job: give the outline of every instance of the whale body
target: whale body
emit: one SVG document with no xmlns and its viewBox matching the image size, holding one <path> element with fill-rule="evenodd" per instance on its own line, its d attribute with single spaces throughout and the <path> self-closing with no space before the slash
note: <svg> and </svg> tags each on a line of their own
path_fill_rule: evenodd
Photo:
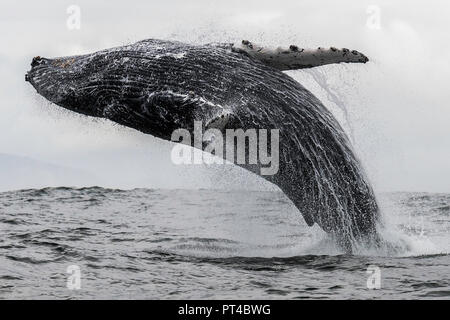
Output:
<svg viewBox="0 0 450 320">
<path fill-rule="evenodd" d="M 300 211 L 308 225 L 316 223 L 324 230 L 334 236 L 341 245 L 350 251 L 356 242 L 366 241 L 375 237 L 379 211 L 373 190 L 354 152 L 346 134 L 329 110 L 309 91 L 296 81 L 281 71 L 289 68 L 289 63 L 283 62 L 283 68 L 277 68 L 277 63 L 271 63 L 273 55 L 270 51 L 262 59 L 251 53 L 252 47 L 243 41 L 244 49 L 225 44 L 192 45 L 179 42 L 149 39 L 129 45 L 105 50 L 90 54 L 50 59 L 35 57 L 26 78 L 43 97 L 62 107 L 88 116 L 104 118 L 162 139 L 170 140 L 173 130 L 184 128 L 192 132 L 195 120 L 207 124 L 218 124 L 217 119 L 221 119 L 219 129 L 223 132 L 228 129 L 279 129 L 279 169 L 276 174 L 263 177 L 278 186 Z M 258 174 L 260 165 L 237 164 Z M 291 46 L 290 53 L 294 59 L 301 59 L 301 51 Z M 304 65 L 294 62 L 298 68 L 315 66 L 309 62 Z M 324 58 L 310 61 L 318 61 L 316 65 L 326 64 Z M 340 51 L 344 57 L 350 57 L 349 50 Z M 286 58 L 282 51 L 278 50 L 279 56 Z M 336 54 L 332 47 L 328 53 Z"/>
</svg>

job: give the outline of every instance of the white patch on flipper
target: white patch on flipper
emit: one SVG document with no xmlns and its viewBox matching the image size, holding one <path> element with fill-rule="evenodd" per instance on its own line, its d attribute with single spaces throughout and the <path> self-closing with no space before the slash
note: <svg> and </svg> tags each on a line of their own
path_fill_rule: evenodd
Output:
<svg viewBox="0 0 450 320">
<path fill-rule="evenodd" d="M 162 57 L 169 56 L 167 57 L 172 57 L 176 59 L 180 59 L 184 58 L 187 53 L 185 52 L 176 53 L 172 53 L 168 52 L 170 53 L 159 54 L 155 56 L 156 59 L 160 59 Z"/>
<path fill-rule="evenodd" d="M 243 41 L 232 45 L 232 51 L 240 53 L 244 53 L 261 62 L 269 66 L 273 67 L 282 71 L 309 68 L 329 64 L 345 62 L 350 63 L 365 63 L 369 60 L 365 55 L 355 50 L 350 50 L 345 48 L 339 49 L 333 47 L 327 48 L 319 47 L 316 49 L 303 49 L 293 45 L 288 48 L 283 48 L 279 47 L 275 48 L 265 47 L 243 40 Z"/>
</svg>

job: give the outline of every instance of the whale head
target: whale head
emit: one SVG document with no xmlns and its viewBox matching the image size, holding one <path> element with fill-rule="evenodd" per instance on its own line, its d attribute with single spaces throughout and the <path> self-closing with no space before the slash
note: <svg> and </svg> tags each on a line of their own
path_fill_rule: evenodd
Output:
<svg viewBox="0 0 450 320">
<path fill-rule="evenodd" d="M 195 120 L 206 124 L 215 122 L 229 112 L 222 106 L 205 99 L 194 92 L 184 87 L 180 90 L 180 76 L 177 72 L 169 70 L 167 66 L 172 66 L 174 70 L 182 68 L 177 65 L 176 57 L 168 56 L 161 58 L 156 46 L 152 56 L 151 46 L 146 46 L 145 58 L 135 56 L 132 52 L 128 55 L 124 52 L 102 51 L 93 54 L 55 58 L 51 59 L 38 56 L 32 59 L 31 68 L 25 75 L 25 80 L 29 82 L 41 96 L 61 107 L 84 115 L 108 119 L 112 121 L 164 139 L 170 139 L 170 133 L 179 128 L 184 128 L 192 132 Z"/>
<path fill-rule="evenodd" d="M 89 62 L 81 56 L 75 56 L 50 59 L 39 56 L 32 58 L 31 69 L 26 73 L 25 78 L 37 91 L 42 96 L 54 103 L 70 110 L 90 116 L 99 116 L 101 112 L 96 103 L 96 98 L 94 94 L 81 95 L 79 92 L 84 86 L 86 91 L 90 83 L 95 77 L 94 75 L 89 82 L 84 79 L 85 72 L 89 67 Z"/>
</svg>

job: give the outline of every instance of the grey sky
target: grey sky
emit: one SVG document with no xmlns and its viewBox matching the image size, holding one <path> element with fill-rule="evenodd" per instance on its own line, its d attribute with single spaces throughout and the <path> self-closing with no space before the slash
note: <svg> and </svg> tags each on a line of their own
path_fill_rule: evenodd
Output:
<svg viewBox="0 0 450 320">
<path fill-rule="evenodd" d="M 197 42 L 248 40 L 272 45 L 327 46 L 346 47 L 364 52 L 372 61 L 366 65 L 332 65 L 309 71 L 297 71 L 288 73 L 310 89 L 333 111 L 352 137 L 355 147 L 378 191 L 392 190 L 450 192 L 450 114 L 448 82 L 450 74 L 449 52 L 450 6 L 447 1 L 322 1 L 98 1 L 14 1 L 2 0 L 0 7 L 0 35 L 2 42 L 0 49 L 0 153 L 26 156 L 40 161 L 96 173 L 99 179 L 85 183 L 121 187 L 203 187 L 218 186 L 213 182 L 220 176 L 225 186 L 257 188 L 260 182 L 257 178 L 251 179 L 239 169 L 179 168 L 169 163 L 170 144 L 105 121 L 88 119 L 53 106 L 37 95 L 32 87 L 23 80 L 33 55 L 56 56 L 89 52 L 152 37 Z M 67 7 L 73 3 L 81 8 L 81 30 L 71 30 L 66 27 Z M 380 29 L 368 28 L 368 5 L 376 5 L 380 10 Z M 327 83 L 318 83 L 313 79 L 323 76 Z M 338 105 L 346 105 L 347 119 Z M 324 87 L 337 97 L 334 102 Z M 34 177 L 29 176 L 29 184 L 34 186 Z M 1 184 L 6 189 L 9 183 L 3 180 Z M 0 163 L 0 172 L 8 169 Z"/>
</svg>

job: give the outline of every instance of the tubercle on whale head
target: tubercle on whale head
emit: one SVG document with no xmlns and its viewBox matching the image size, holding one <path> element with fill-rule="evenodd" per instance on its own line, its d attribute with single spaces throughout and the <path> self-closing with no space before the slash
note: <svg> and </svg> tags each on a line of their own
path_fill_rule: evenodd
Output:
<svg viewBox="0 0 450 320">
<path fill-rule="evenodd" d="M 31 66 L 32 68 L 37 66 L 45 62 L 40 56 L 36 56 L 32 59 Z M 30 74 L 31 70 L 25 74 L 25 81 L 30 82 L 32 81 L 32 78 Z"/>
</svg>

